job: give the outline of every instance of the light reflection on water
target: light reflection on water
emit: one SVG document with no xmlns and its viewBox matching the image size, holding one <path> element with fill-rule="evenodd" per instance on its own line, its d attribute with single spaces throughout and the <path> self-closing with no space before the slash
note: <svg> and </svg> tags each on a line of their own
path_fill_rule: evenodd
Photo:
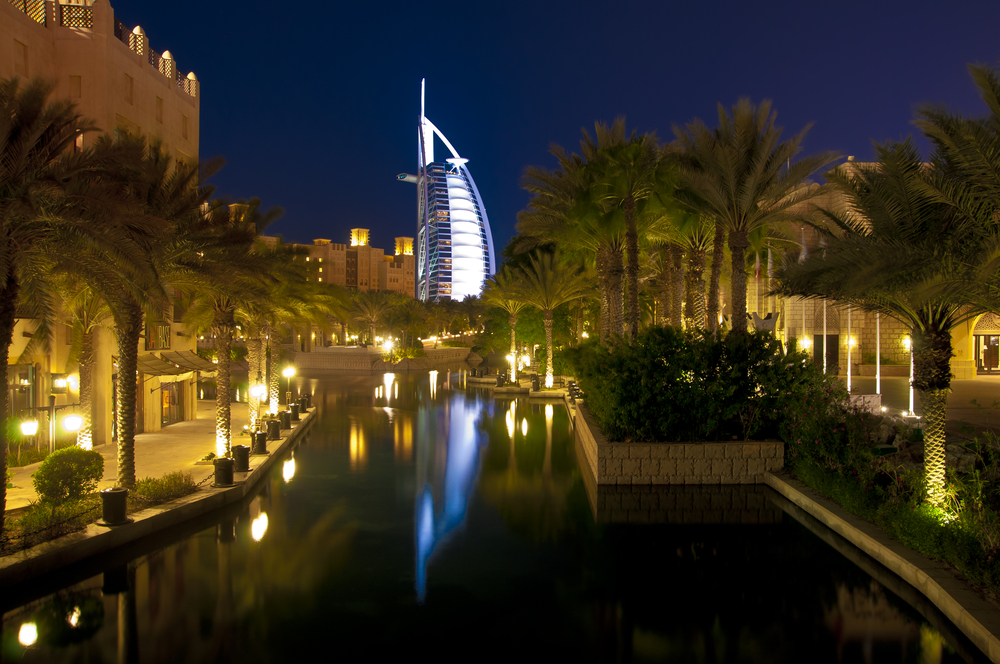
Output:
<svg viewBox="0 0 1000 664">
<path fill-rule="evenodd" d="M 534 660 L 544 656 L 593 661 L 879 661 L 930 662 L 976 661 L 967 644 L 940 630 L 871 577 L 785 514 L 762 488 L 605 488 L 589 499 L 576 459 L 569 417 L 562 403 L 493 398 L 487 389 L 465 388 L 464 372 L 442 371 L 419 375 L 302 378 L 322 412 L 304 444 L 280 464 L 255 498 L 165 545 L 159 543 L 106 571 L 24 604 L 4 605 L 0 661 L 294 661 L 335 644 L 337 655 L 389 651 L 410 655 L 419 643 L 464 655 L 484 651 Z"/>
</svg>

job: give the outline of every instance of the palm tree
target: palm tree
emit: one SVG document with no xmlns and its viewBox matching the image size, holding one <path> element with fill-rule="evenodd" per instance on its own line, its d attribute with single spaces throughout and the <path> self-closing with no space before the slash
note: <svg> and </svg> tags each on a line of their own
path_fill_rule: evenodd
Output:
<svg viewBox="0 0 1000 664">
<path fill-rule="evenodd" d="M 914 373 L 913 386 L 920 394 L 926 422 L 924 433 L 926 499 L 936 505 L 944 499 L 945 445 L 945 416 L 950 383 L 951 329 L 983 311 L 966 303 L 976 300 L 978 280 L 976 267 L 988 245 L 984 226 L 957 213 L 928 187 L 929 175 L 914 144 L 909 141 L 875 146 L 878 162 L 838 168 L 827 177 L 845 195 L 847 202 L 843 211 L 821 210 L 833 229 L 819 228 L 827 246 L 800 264 L 787 257 L 779 272 L 779 293 L 810 298 L 827 298 L 895 318 L 911 328 Z"/>
<path fill-rule="evenodd" d="M 487 280 L 483 293 L 483 300 L 490 305 L 504 310 L 508 314 L 511 338 L 511 355 L 516 358 L 516 351 L 515 330 L 518 320 L 518 314 L 526 305 L 521 296 L 519 285 L 517 279 L 508 268 L 503 268 Z M 512 383 L 516 378 L 516 362 L 511 362 L 510 377 Z"/>
<path fill-rule="evenodd" d="M 77 112 L 73 104 L 67 101 L 48 102 L 53 85 L 35 79 L 23 86 L 17 78 L 0 81 L 0 342 L 2 363 L 6 368 L 18 309 L 36 319 L 45 327 L 53 318 L 51 283 L 48 279 L 48 258 L 61 252 L 70 252 L 86 242 L 105 248 L 113 237 L 114 227 L 94 229 L 73 210 L 73 198 L 66 186 L 87 174 L 94 166 L 90 150 L 77 155 L 66 151 L 82 132 L 94 130 Z M 0 397 L 0 477 L 5 478 L 7 466 L 7 421 L 9 384 Z M 0 537 L 3 533 L 6 485 L 4 480 L 0 485 Z"/>
<path fill-rule="evenodd" d="M 518 214 L 517 232 L 527 248 L 553 242 L 566 252 L 575 252 L 587 256 L 587 261 L 595 266 L 600 294 L 600 342 L 607 345 L 624 334 L 623 287 L 622 279 L 625 272 L 623 258 L 626 242 L 626 229 L 623 213 L 604 195 L 605 189 L 597 186 L 597 168 L 586 169 L 588 163 L 599 159 L 596 145 L 584 131 L 585 138 L 580 142 L 584 155 L 569 154 L 561 146 L 553 145 L 549 151 L 557 159 L 559 166 L 552 170 L 530 166 L 522 179 L 522 186 L 533 195 L 528 207 Z"/>
<path fill-rule="evenodd" d="M 790 140 L 780 141 L 782 129 L 775 126 L 775 116 L 767 99 L 758 107 L 747 99 L 740 99 L 729 113 L 721 103 L 718 108 L 719 126 L 712 131 L 700 120 L 695 120 L 682 129 L 675 126 L 683 166 L 678 197 L 685 204 L 722 224 L 728 234 L 732 271 L 730 300 L 733 331 L 746 333 L 747 323 L 745 253 L 749 243 L 749 235 L 754 229 L 771 221 L 786 218 L 791 208 L 824 192 L 822 187 L 801 187 L 806 177 L 837 159 L 836 153 L 825 152 L 791 161 L 800 151 L 808 126 Z"/>
<path fill-rule="evenodd" d="M 354 319 L 368 325 L 370 332 L 370 341 L 374 345 L 377 327 L 381 326 L 392 311 L 401 304 L 400 294 L 388 291 L 356 291 L 353 297 Z"/>
<path fill-rule="evenodd" d="M 653 132 L 639 136 L 635 131 L 626 137 L 624 117 L 617 117 L 610 127 L 602 122 L 595 123 L 595 141 L 584 131 L 584 154 L 595 155 L 588 165 L 588 169 L 596 169 L 597 200 L 608 202 L 621 210 L 624 219 L 626 260 L 625 265 L 627 303 L 625 319 L 625 328 L 630 340 L 635 340 L 639 327 L 639 221 L 646 209 L 655 207 L 669 188 L 666 162 L 661 161 L 658 140 Z M 647 214 L 645 219 L 652 220 L 654 216 Z"/>
<path fill-rule="evenodd" d="M 520 296 L 526 303 L 542 310 L 547 352 L 545 379 L 545 387 L 553 387 L 553 359 L 554 355 L 552 333 L 554 309 L 581 296 L 585 292 L 587 285 L 585 280 L 578 270 L 569 268 L 560 262 L 559 253 L 548 253 L 536 252 L 530 259 L 530 263 L 519 271 L 520 285 Z"/>
</svg>

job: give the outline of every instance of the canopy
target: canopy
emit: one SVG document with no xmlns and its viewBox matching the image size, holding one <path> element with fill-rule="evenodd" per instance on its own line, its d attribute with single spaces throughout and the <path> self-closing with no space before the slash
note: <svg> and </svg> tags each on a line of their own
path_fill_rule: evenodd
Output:
<svg viewBox="0 0 1000 664">
<path fill-rule="evenodd" d="M 193 371 L 214 372 L 218 368 L 216 364 L 198 355 L 192 351 L 169 351 L 161 352 L 162 359 L 175 364 L 187 370 Z"/>
<path fill-rule="evenodd" d="M 137 364 L 138 371 L 150 376 L 177 375 L 190 371 L 190 369 L 179 367 L 172 363 L 164 361 L 153 354 L 138 355 Z"/>
</svg>

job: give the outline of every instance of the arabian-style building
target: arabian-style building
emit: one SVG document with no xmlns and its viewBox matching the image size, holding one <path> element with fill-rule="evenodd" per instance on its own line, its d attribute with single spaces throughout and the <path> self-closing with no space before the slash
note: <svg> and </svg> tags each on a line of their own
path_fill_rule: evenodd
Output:
<svg viewBox="0 0 1000 664">
<path fill-rule="evenodd" d="M 69 99 L 103 134 L 124 131 L 158 141 L 175 160 L 194 164 L 199 156 L 200 85 L 193 73 L 182 74 L 170 51 L 153 51 L 142 27 L 129 28 L 119 21 L 107 0 L 20 0 L 0 3 L 0 78 L 42 78 L 56 84 L 50 100 Z M 198 370 L 210 370 L 212 365 L 195 356 L 196 338 L 185 329 L 176 310 L 160 321 L 147 321 L 139 346 L 137 432 L 157 431 L 166 424 L 196 418 Z M 21 318 L 17 321 L 7 369 L 10 410 L 8 415 L 20 420 L 47 410 L 50 396 L 55 398 L 59 422 L 79 400 L 78 364 L 70 359 L 72 327 L 57 324 L 48 353 L 41 350 L 27 358 L 24 352 L 37 323 L 33 319 Z M 112 442 L 114 434 L 114 388 L 116 347 L 113 332 L 103 326 L 95 330 L 92 440 L 95 446 Z M 80 135 L 75 147 L 82 150 L 98 133 Z M 71 436 L 59 426 L 55 429 L 57 440 Z"/>
<path fill-rule="evenodd" d="M 418 132 L 418 175 L 400 174 L 397 179 L 417 184 L 418 191 L 417 274 L 417 299 L 437 301 L 444 299 L 462 300 L 466 295 L 479 295 L 487 278 L 496 271 L 494 246 L 487 214 L 477 187 L 467 166 L 468 159 L 462 158 L 445 136 L 424 114 L 424 81 L 421 86 L 421 109 Z M 434 144 L 435 135 L 443 142 L 452 156 L 443 161 L 435 161 Z"/>
</svg>

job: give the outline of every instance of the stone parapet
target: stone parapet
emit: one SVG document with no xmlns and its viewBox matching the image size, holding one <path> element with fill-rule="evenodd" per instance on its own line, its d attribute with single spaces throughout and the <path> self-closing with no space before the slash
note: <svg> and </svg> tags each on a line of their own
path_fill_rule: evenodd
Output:
<svg viewBox="0 0 1000 664">
<path fill-rule="evenodd" d="M 779 441 L 736 441 L 697 443 L 625 443 L 611 442 L 606 439 L 584 406 L 580 404 L 576 411 L 576 429 L 588 466 L 598 485 L 689 484 L 694 485 L 745 484 L 764 484 L 766 473 L 779 471 L 784 465 L 784 444 Z"/>
</svg>

